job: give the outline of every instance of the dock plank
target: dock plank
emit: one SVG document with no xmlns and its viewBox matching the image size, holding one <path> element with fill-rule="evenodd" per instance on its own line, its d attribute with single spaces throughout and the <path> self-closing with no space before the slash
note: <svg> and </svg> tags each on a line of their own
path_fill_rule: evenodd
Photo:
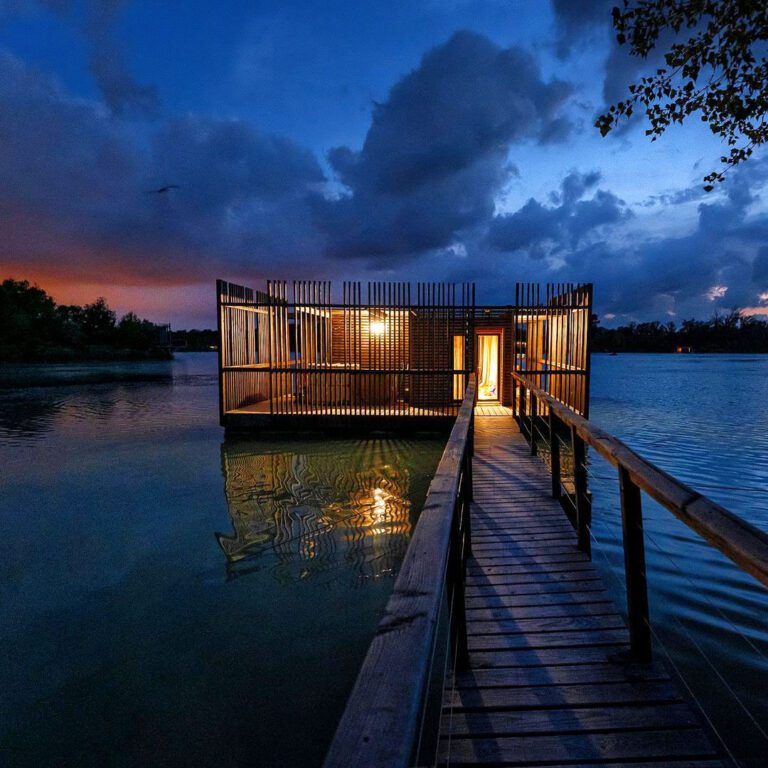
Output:
<svg viewBox="0 0 768 768">
<path fill-rule="evenodd" d="M 707 733 L 665 668 L 660 663 L 638 664 L 628 659 L 629 638 L 626 625 L 589 558 L 577 549 L 575 533 L 558 503 L 551 498 L 550 480 L 540 460 L 532 456 L 512 417 L 475 415 L 474 500 L 472 506 L 472 555 L 467 564 L 465 598 L 470 669 L 446 678 L 438 759 L 445 765 L 570 766 L 610 766 L 714 768 L 722 765 Z"/>
<path fill-rule="evenodd" d="M 441 749 L 445 749 L 445 758 L 450 751 L 450 766 L 478 764 L 517 766 L 551 765 L 553 761 L 579 763 L 589 760 L 596 761 L 620 760 L 625 761 L 656 760 L 658 765 L 670 765 L 670 761 L 682 758 L 710 758 L 716 755 L 705 733 L 700 729 L 684 729 L 637 731 L 624 730 L 606 733 L 590 733 L 586 732 L 509 737 L 505 736 L 441 739 Z"/>
</svg>

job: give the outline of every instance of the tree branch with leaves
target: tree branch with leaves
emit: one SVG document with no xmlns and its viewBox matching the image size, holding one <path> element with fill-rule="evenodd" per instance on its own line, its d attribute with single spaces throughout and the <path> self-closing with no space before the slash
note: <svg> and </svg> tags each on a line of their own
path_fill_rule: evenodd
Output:
<svg viewBox="0 0 768 768">
<path fill-rule="evenodd" d="M 594 123 L 604 137 L 639 109 L 644 108 L 650 127 L 644 132 L 655 142 L 671 124 L 680 124 L 697 113 L 726 144 L 729 151 L 719 159 L 726 168 L 710 172 L 704 178 L 704 191 L 712 191 L 715 183 L 724 181 L 726 171 L 749 158 L 756 148 L 768 141 L 766 114 L 768 107 L 768 0 L 624 0 L 624 8 L 613 8 L 612 15 L 617 41 L 620 45 L 629 45 L 630 55 L 646 58 L 667 32 L 676 33 L 676 40 L 664 55 L 665 66 L 629 86 L 629 97 L 613 105 Z M 687 40 L 679 41 L 681 31 L 690 35 Z"/>
</svg>

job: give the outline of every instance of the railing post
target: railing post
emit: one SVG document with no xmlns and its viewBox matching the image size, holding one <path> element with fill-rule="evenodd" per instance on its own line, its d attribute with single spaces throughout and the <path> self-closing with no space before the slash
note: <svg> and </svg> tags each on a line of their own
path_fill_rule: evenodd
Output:
<svg viewBox="0 0 768 768">
<path fill-rule="evenodd" d="M 586 463 L 586 447 L 583 439 L 579 436 L 575 427 L 571 427 L 571 439 L 573 459 L 573 469 L 576 515 L 576 521 L 578 548 L 591 558 L 591 541 L 590 537 L 591 517 L 591 501 L 588 493 Z"/>
<path fill-rule="evenodd" d="M 518 398 L 518 383 L 516 379 L 512 376 L 512 414 L 514 419 L 517 419 L 519 411 Z"/>
<path fill-rule="evenodd" d="M 466 497 L 468 502 L 474 501 L 473 480 L 473 468 L 472 461 L 474 454 L 474 424 L 472 420 L 469 428 L 466 452 L 466 472 L 467 480 Z"/>
<path fill-rule="evenodd" d="M 646 574 L 641 497 L 639 488 L 632 481 L 626 468 L 619 466 L 619 474 L 627 602 L 632 655 L 639 661 L 648 663 L 651 659 L 652 650 Z"/>
<path fill-rule="evenodd" d="M 557 435 L 557 427 L 560 422 L 550 407 L 549 414 L 549 439 L 550 445 L 552 493 L 553 498 L 559 499 L 561 495 L 561 473 L 560 444 Z"/>
<path fill-rule="evenodd" d="M 537 400 L 535 394 L 531 390 L 530 417 L 530 455 L 535 456 L 537 452 L 535 438 L 535 423 L 537 416 Z"/>
<path fill-rule="evenodd" d="M 520 394 L 518 418 L 518 422 L 521 432 L 524 436 L 524 421 L 527 408 L 526 400 L 527 394 L 525 386 L 520 382 Z"/>
<path fill-rule="evenodd" d="M 463 464 L 460 503 L 461 503 L 463 540 L 463 563 L 471 554 L 471 512 L 472 490 L 472 457 L 468 445 L 464 455 Z"/>
<path fill-rule="evenodd" d="M 463 465 L 463 476 L 455 506 L 453 523 L 449 570 L 452 583 L 452 590 L 451 594 L 455 659 L 455 667 L 458 671 L 467 669 L 469 664 L 466 618 L 465 593 L 465 581 L 467 549 L 469 538 L 468 520 L 469 516 L 469 503 L 466 497 L 466 462 L 468 458 L 465 450 Z"/>
</svg>

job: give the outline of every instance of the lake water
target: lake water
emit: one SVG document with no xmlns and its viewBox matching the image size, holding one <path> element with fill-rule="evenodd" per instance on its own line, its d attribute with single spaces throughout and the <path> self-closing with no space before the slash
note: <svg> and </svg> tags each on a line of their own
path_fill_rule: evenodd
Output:
<svg viewBox="0 0 768 768">
<path fill-rule="evenodd" d="M 593 355 L 591 419 L 624 440 L 646 458 L 763 530 L 768 531 L 768 355 Z M 675 666 L 691 696 L 701 702 L 715 730 L 733 756 L 744 766 L 766 766 L 768 757 L 768 591 L 657 504 L 643 496 L 651 622 L 656 633 L 655 653 Z M 615 470 L 592 452 L 590 460 L 590 483 L 593 494 L 594 561 L 600 567 L 619 604 L 624 605 L 620 514 Z"/>
<path fill-rule="evenodd" d="M 121 384 L 102 366 L 97 384 L 73 384 L 89 374 L 80 368 L 67 382 L 18 391 L 0 389 L 0 766 L 312 766 L 320 762 L 385 603 L 443 445 L 439 439 L 225 440 L 217 422 L 215 355 L 200 354 L 145 367 L 137 380 Z M 768 529 L 768 356 L 596 356 L 594 360 L 592 418 L 656 462 L 762 528 Z M 766 754 L 762 735 L 732 696 L 768 723 L 767 600 L 765 591 L 655 504 L 645 504 L 652 619 L 664 652 L 668 654 L 739 758 Z M 616 483 L 613 470 L 596 458 L 591 463 L 596 560 L 620 602 L 623 576 Z"/>
<path fill-rule="evenodd" d="M 0 390 L 0 742 L 0 766 L 299 766 L 320 764 L 383 608 L 444 445 L 442 439 L 343 439 L 225 440 L 217 422 L 215 355 L 180 355 L 174 363 L 142 367 L 155 381 L 48 386 L 22 391 Z M 98 367 L 100 381 L 109 367 Z"/>
</svg>

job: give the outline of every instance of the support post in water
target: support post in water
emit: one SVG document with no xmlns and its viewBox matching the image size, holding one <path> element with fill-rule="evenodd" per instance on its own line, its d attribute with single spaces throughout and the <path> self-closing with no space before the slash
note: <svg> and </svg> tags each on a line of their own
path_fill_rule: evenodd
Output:
<svg viewBox="0 0 768 768">
<path fill-rule="evenodd" d="M 550 407 L 549 416 L 549 434 L 551 465 L 552 496 L 556 499 L 560 499 L 561 493 L 561 474 L 560 445 L 557 434 L 557 430 L 559 421 Z"/>
<path fill-rule="evenodd" d="M 650 662 L 652 655 L 652 649 L 647 588 L 641 499 L 640 490 L 632 481 L 627 470 L 623 467 L 619 467 L 619 477 L 627 601 L 632 656 L 641 662 Z"/>
<path fill-rule="evenodd" d="M 575 496 L 576 521 L 578 548 L 591 558 L 591 545 L 590 532 L 592 511 L 591 506 L 591 500 L 588 493 L 586 463 L 586 446 L 584 440 L 579 436 L 575 427 L 571 427 L 571 437 L 573 461 L 574 492 Z"/>
</svg>

